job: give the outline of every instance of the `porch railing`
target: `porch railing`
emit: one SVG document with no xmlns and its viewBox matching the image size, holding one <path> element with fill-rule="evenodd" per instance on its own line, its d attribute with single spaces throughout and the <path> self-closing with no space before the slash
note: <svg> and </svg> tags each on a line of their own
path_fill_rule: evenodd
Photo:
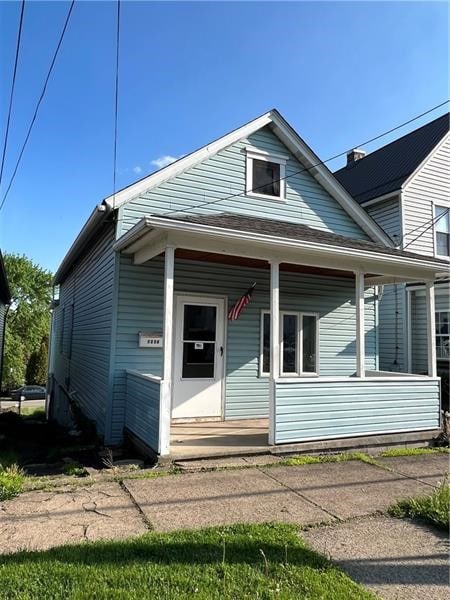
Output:
<svg viewBox="0 0 450 600">
<path fill-rule="evenodd" d="M 345 378 L 328 378 L 302 381 L 298 379 L 278 379 L 275 384 L 275 443 L 279 444 L 363 435 L 393 433 L 437 429 L 440 425 L 440 379 L 436 378 L 405 375 L 401 376 L 378 376 L 362 378 L 351 377 Z"/>
<path fill-rule="evenodd" d="M 161 381 L 159 377 L 150 374 L 146 374 L 135 371 L 126 370 L 126 403 L 125 426 L 131 433 L 135 435 L 155 452 L 158 452 L 159 432 L 160 395 Z"/>
</svg>

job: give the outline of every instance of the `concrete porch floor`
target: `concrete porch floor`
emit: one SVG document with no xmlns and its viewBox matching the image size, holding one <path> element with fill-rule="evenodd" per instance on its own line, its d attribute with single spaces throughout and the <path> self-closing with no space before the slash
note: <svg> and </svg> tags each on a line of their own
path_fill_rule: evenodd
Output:
<svg viewBox="0 0 450 600">
<path fill-rule="evenodd" d="M 175 459 L 184 459 L 238 455 L 245 455 L 265 453 L 269 452 L 268 439 L 268 419 L 246 419 L 225 421 L 186 423 L 171 423 L 171 447 L 170 458 Z"/>
</svg>

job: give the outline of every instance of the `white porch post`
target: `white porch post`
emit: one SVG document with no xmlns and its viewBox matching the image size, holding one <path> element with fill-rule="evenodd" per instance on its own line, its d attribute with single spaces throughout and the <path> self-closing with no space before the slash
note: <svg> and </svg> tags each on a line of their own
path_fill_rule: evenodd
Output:
<svg viewBox="0 0 450 600">
<path fill-rule="evenodd" d="M 279 262 L 270 262 L 270 385 L 269 408 L 269 445 L 275 444 L 275 430 L 276 424 L 275 420 L 276 410 L 276 396 L 275 383 L 280 374 L 280 328 L 279 317 L 280 313 L 279 292 Z"/>
<path fill-rule="evenodd" d="M 432 377 L 437 377 L 436 341 L 435 322 L 435 293 L 434 282 L 426 282 L 426 296 L 427 318 L 427 333 L 428 375 Z"/>
<path fill-rule="evenodd" d="M 163 325 L 163 364 L 160 401 L 159 432 L 159 453 L 161 456 L 168 455 L 170 451 L 170 432 L 171 410 L 172 378 L 173 333 L 174 280 L 174 266 L 175 248 L 168 245 L 165 249 L 164 278 L 164 302 Z"/>
<path fill-rule="evenodd" d="M 356 272 L 355 275 L 355 295 L 356 317 L 356 371 L 357 377 L 364 378 L 365 376 L 365 314 L 364 291 L 364 273 Z"/>
</svg>

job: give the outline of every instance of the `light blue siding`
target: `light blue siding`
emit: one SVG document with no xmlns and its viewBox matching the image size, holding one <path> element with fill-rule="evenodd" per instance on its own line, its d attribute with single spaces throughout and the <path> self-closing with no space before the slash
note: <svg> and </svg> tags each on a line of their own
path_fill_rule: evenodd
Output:
<svg viewBox="0 0 450 600">
<path fill-rule="evenodd" d="M 111 341 L 112 307 L 114 280 L 114 267 L 115 255 L 111 248 L 114 238 L 114 226 L 110 223 L 97 237 L 92 247 L 78 262 L 61 285 L 59 306 L 55 308 L 53 316 L 53 339 L 55 343 L 52 352 L 52 365 L 54 379 L 79 406 L 87 417 L 95 421 L 98 433 L 102 435 L 105 431 L 105 415 L 107 410 Z"/>
<path fill-rule="evenodd" d="M 439 427 L 439 380 L 411 378 L 407 380 L 389 381 L 380 379 L 370 381 L 352 380 L 329 382 L 325 381 L 289 383 L 276 383 L 276 398 L 275 439 L 276 443 L 286 443 L 385 432 L 414 431 Z"/>
<path fill-rule="evenodd" d="M 162 213 L 189 209 L 189 212 L 205 213 L 230 212 L 289 221 L 308 225 L 323 230 L 361 239 L 368 239 L 366 235 L 344 210 L 303 167 L 280 141 L 270 129 L 267 127 L 219 152 L 215 155 L 168 181 L 130 201 L 120 208 L 118 236 L 127 230 L 144 215 L 152 213 Z M 290 156 L 286 166 L 286 201 L 281 201 L 245 196 L 246 155 L 245 148 L 249 146 Z M 192 211 L 193 206 L 210 202 L 216 201 Z M 222 199 L 237 194 L 236 198 Z"/>
<path fill-rule="evenodd" d="M 397 372 L 407 372 L 406 321 L 406 291 L 405 284 L 385 285 L 380 291 L 379 314 L 379 351 L 380 355 L 379 362 L 381 370 Z"/>
<path fill-rule="evenodd" d="M 144 375 L 127 372 L 125 377 L 126 383 L 125 387 L 126 393 L 125 427 L 134 434 L 157 453 L 158 451 L 159 427 L 160 397 L 160 383 L 150 379 Z"/>
<path fill-rule="evenodd" d="M 227 322 L 225 401 L 225 419 L 264 417 L 268 415 L 268 401 L 269 397 L 268 378 L 259 376 L 261 311 L 269 309 L 269 270 L 257 269 L 175 259 L 175 293 L 189 293 L 227 297 L 230 305 L 244 293 L 253 281 L 257 284 L 251 301 L 237 321 Z M 138 348 L 138 331 L 162 331 L 163 283 L 163 260 L 157 257 L 145 265 L 135 266 L 129 257 L 122 257 L 120 269 L 115 371 L 113 437 L 115 441 L 120 441 L 125 410 L 125 371 L 130 369 L 161 376 L 161 348 Z M 280 309 L 320 313 L 320 371 L 322 375 L 352 375 L 355 371 L 355 323 L 354 281 L 283 272 L 280 277 Z M 366 340 L 367 368 L 376 369 L 376 329 L 373 290 L 368 290 L 366 296 Z"/>
</svg>

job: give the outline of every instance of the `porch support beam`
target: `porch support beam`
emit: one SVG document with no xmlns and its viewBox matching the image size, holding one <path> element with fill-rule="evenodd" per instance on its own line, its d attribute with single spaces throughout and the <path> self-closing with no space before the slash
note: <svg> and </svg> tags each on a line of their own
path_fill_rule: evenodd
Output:
<svg viewBox="0 0 450 600">
<path fill-rule="evenodd" d="M 173 329 L 174 286 L 174 271 L 175 249 L 172 245 L 165 248 L 164 271 L 164 302 L 163 325 L 163 365 L 160 395 L 159 436 L 159 454 L 164 457 L 170 453 L 170 432 L 171 410 L 172 382 Z"/>
<path fill-rule="evenodd" d="M 358 378 L 365 378 L 365 314 L 364 291 L 364 273 L 360 272 L 355 272 L 355 295 L 356 317 L 356 372 Z"/>
<path fill-rule="evenodd" d="M 279 262 L 271 261 L 270 264 L 270 384 L 269 407 L 269 445 L 275 445 L 275 433 L 276 423 L 275 419 L 276 413 L 276 390 L 275 386 L 280 374 L 280 324 L 279 319 L 280 317 Z"/>
<path fill-rule="evenodd" d="M 435 323 L 435 293 L 434 282 L 430 281 L 426 283 L 426 298 L 427 320 L 427 337 L 428 371 L 429 376 L 433 377 L 437 376 L 436 340 Z"/>
</svg>

